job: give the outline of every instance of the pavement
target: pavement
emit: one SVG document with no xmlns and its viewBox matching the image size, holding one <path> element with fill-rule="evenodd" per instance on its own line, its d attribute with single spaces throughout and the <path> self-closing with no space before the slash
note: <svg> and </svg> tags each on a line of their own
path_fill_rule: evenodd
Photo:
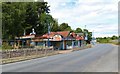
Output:
<svg viewBox="0 0 120 74">
<path fill-rule="evenodd" d="M 92 48 L 90 48 L 83 50 L 76 51 L 68 53 L 55 55 L 42 58 L 40 58 L 29 60 L 13 63 L 2 65 L 2 71 L 5 72 L 118 72 L 118 46 L 109 44 L 97 44 Z"/>
</svg>

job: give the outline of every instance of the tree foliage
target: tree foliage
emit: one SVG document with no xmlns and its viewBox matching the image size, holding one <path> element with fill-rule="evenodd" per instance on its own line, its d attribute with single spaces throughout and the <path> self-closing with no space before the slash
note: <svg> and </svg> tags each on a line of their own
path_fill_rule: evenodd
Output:
<svg viewBox="0 0 120 74">
<path fill-rule="evenodd" d="M 47 31 L 46 27 L 48 22 L 46 21 L 47 17 L 52 17 L 51 15 L 47 15 L 45 12 L 47 6 L 47 2 L 3 2 L 2 5 L 2 26 L 3 39 L 14 39 L 14 37 L 18 36 L 22 36 L 24 32 L 25 29 L 27 35 L 28 34 L 30 33 L 32 28 L 36 28 L 35 29 L 38 35 L 41 35 L 45 33 L 46 31 L 47 33 Z M 41 8 L 41 13 L 38 12 L 38 9 Z M 52 18 L 49 19 L 51 19 L 50 23 L 52 20 Z"/>
<path fill-rule="evenodd" d="M 51 31 L 54 31 L 55 32 L 60 30 L 59 27 L 57 19 L 54 19 L 51 25 Z"/>
<path fill-rule="evenodd" d="M 68 23 L 62 23 L 62 25 L 61 23 L 59 27 L 61 31 L 71 31 L 72 30 L 70 26 L 69 27 Z"/>
<path fill-rule="evenodd" d="M 99 37 L 95 38 L 97 39 L 97 42 L 102 43 L 107 43 L 116 42 L 117 44 L 119 41 L 119 36 L 112 35 L 114 36 L 110 37 Z M 118 42 L 117 42 L 117 41 L 118 41 Z M 120 43 L 119 43 L 119 44 L 120 44 Z"/>
<path fill-rule="evenodd" d="M 83 32 L 81 28 L 76 28 L 75 33 L 82 33 Z"/>
</svg>

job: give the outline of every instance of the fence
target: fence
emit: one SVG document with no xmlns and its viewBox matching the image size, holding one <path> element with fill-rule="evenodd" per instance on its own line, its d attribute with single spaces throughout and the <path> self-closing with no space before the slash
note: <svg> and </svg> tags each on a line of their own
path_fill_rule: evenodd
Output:
<svg viewBox="0 0 120 74">
<path fill-rule="evenodd" d="M 58 54 L 58 50 L 53 50 L 53 48 L 49 48 L 45 49 L 41 48 L 42 49 L 33 48 L 35 49 L 31 48 L 26 48 L 28 49 L 19 49 L 5 50 L 0 52 L 0 54 L 2 57 L 2 63 L 6 63 L 11 62 L 22 60 L 34 58 L 40 57 L 47 56 L 55 54 Z"/>
<path fill-rule="evenodd" d="M 47 56 L 51 55 L 58 54 L 60 53 L 59 49 L 57 50 L 52 49 L 54 48 L 26 48 L 24 49 L 18 49 L 6 50 L 0 51 L 0 56 L 2 56 L 2 59 L 1 64 L 12 62 L 16 62 L 17 61 L 29 59 L 34 58 Z M 86 45 L 88 46 L 83 45 L 80 47 L 75 47 L 71 49 L 70 50 L 74 51 L 83 49 L 88 48 L 92 47 L 90 46 L 92 45 Z"/>
</svg>

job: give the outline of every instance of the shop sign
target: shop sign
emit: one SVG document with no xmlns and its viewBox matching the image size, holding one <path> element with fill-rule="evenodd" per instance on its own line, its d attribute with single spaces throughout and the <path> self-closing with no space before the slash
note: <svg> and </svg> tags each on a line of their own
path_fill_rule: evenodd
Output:
<svg viewBox="0 0 120 74">
<path fill-rule="evenodd" d="M 61 35 L 56 35 L 53 37 L 53 41 L 61 41 L 62 39 Z"/>
<path fill-rule="evenodd" d="M 29 35 L 27 36 L 23 36 L 19 38 L 21 39 L 30 38 L 34 38 L 36 36 L 34 35 Z"/>
</svg>

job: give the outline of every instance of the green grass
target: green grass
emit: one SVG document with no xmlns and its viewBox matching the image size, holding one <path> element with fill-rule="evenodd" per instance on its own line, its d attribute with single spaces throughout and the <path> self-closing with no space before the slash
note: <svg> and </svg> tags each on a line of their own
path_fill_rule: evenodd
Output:
<svg viewBox="0 0 120 74">
<path fill-rule="evenodd" d="M 120 45 L 120 42 L 110 42 L 111 44 Z"/>
<path fill-rule="evenodd" d="M 111 40 L 103 39 L 102 39 L 98 42 L 101 43 L 109 43 L 117 45 L 120 45 L 120 42 Z"/>
<path fill-rule="evenodd" d="M 9 45 L 7 44 L 9 43 L 3 43 L 3 45 L 1 47 L 2 50 L 8 50 L 13 49 L 13 47 Z"/>
</svg>

